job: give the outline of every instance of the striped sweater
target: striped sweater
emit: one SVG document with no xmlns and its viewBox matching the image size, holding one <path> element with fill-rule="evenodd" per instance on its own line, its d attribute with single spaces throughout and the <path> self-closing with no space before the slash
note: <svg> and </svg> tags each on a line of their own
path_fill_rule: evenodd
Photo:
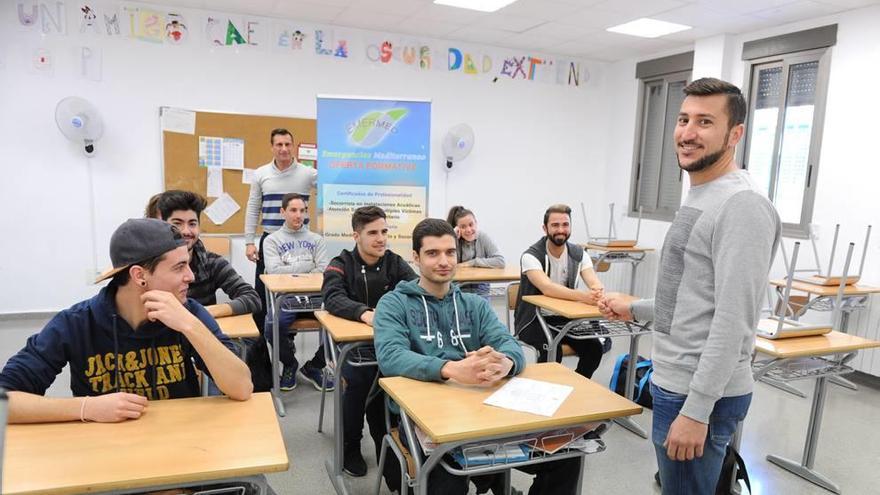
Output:
<svg viewBox="0 0 880 495">
<path fill-rule="evenodd" d="M 261 213 L 262 217 L 260 224 L 264 232 L 269 233 L 275 232 L 283 225 L 284 221 L 280 213 L 281 203 L 283 196 L 288 193 L 300 193 L 308 198 L 311 187 L 315 186 L 317 181 L 317 170 L 295 162 L 284 171 L 279 171 L 273 161 L 260 167 L 255 171 L 247 204 L 245 220 L 245 240 L 247 244 L 253 244 L 255 239 L 257 223 Z"/>
</svg>

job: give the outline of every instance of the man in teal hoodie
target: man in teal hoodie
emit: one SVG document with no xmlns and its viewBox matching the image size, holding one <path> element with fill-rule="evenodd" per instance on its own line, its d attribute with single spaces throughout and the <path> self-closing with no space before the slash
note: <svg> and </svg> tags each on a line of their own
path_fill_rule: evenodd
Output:
<svg viewBox="0 0 880 495">
<path fill-rule="evenodd" d="M 424 381 L 454 381 L 465 385 L 490 386 L 507 377 L 521 373 L 525 364 L 521 349 L 486 301 L 477 295 L 464 293 L 452 281 L 457 263 L 456 236 L 450 224 L 440 219 L 424 219 L 413 230 L 413 258 L 420 268 L 420 279 L 400 283 L 380 300 L 374 316 L 375 343 L 380 370 L 384 376 L 403 376 Z M 524 471 L 537 475 L 530 493 L 553 494 L 575 494 L 580 465 L 575 458 L 524 467 Z M 428 479 L 428 491 L 432 494 L 465 494 L 468 490 L 467 478 L 455 476 L 441 468 L 432 470 Z M 478 476 L 470 478 L 480 487 L 492 486 L 493 493 L 500 495 L 499 484 Z"/>
</svg>

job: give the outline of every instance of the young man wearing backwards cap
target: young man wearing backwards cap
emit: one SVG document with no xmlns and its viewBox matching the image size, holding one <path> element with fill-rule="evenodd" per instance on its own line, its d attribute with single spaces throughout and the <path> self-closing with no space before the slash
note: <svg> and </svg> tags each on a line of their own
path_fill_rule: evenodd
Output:
<svg viewBox="0 0 880 495">
<path fill-rule="evenodd" d="M 251 396 L 252 386 L 248 367 L 230 351 L 231 343 L 202 305 L 186 297 L 188 286 L 193 279 L 186 242 L 174 226 L 157 219 L 130 219 L 117 228 L 110 241 L 110 255 L 113 267 L 98 278 L 96 282 L 111 278 L 110 284 L 93 297 L 58 313 L 41 331 L 28 339 L 25 347 L 8 361 L 0 374 L 0 386 L 9 390 L 9 423 L 30 423 L 78 420 L 84 421 L 113 422 L 140 418 L 149 400 L 199 396 L 199 386 L 194 365 L 211 375 L 218 387 L 232 399 L 245 400 Z M 72 398 L 47 398 L 43 394 L 66 364 L 70 365 Z"/>
</svg>

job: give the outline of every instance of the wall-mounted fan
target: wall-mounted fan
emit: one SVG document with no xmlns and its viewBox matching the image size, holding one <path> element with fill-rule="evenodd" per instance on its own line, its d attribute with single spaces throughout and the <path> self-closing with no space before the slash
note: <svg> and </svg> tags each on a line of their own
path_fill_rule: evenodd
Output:
<svg viewBox="0 0 880 495">
<path fill-rule="evenodd" d="M 450 171 L 454 164 L 466 158 L 471 151 L 474 145 L 474 133 L 472 128 L 467 124 L 458 124 L 449 130 L 443 140 L 442 146 L 444 154 L 446 158 L 446 170 Z"/>
<path fill-rule="evenodd" d="M 103 122 L 96 108 L 88 101 L 79 97 L 70 96 L 61 100 L 56 107 L 55 117 L 59 130 L 70 140 L 78 144 L 82 144 L 85 155 L 91 158 L 96 153 L 95 143 L 103 134 Z"/>
</svg>

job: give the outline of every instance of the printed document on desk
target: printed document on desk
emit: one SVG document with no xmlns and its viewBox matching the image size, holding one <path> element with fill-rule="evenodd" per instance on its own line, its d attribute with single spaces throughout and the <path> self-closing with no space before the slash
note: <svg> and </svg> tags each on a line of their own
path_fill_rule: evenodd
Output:
<svg viewBox="0 0 880 495">
<path fill-rule="evenodd" d="M 525 378 L 515 377 L 486 399 L 483 404 L 545 416 L 553 416 L 559 407 L 573 390 L 573 387 Z"/>
</svg>

